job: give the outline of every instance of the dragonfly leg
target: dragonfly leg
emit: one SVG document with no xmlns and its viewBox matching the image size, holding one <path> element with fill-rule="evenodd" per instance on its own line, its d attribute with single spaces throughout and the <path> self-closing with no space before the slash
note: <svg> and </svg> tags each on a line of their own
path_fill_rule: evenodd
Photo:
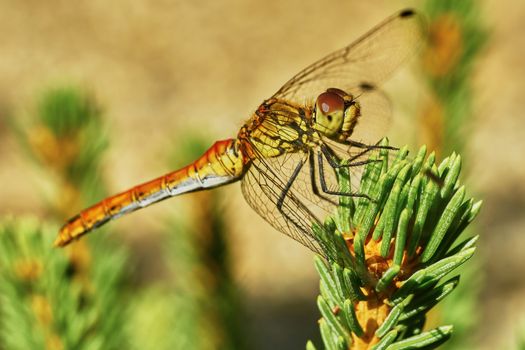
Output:
<svg viewBox="0 0 525 350">
<path fill-rule="evenodd" d="M 382 149 L 395 150 L 399 150 L 399 148 L 392 146 L 386 146 L 377 144 L 371 145 L 348 139 L 344 143 L 344 144 L 355 147 L 365 149 Z"/>
<path fill-rule="evenodd" d="M 399 150 L 398 148 L 391 146 L 385 146 L 377 144 L 373 145 L 370 145 L 355 141 L 351 140 L 348 140 L 344 143 L 347 145 L 362 149 L 362 150 L 347 160 L 351 162 L 363 156 L 369 152 L 373 150 L 381 149 L 392 150 Z"/>
<path fill-rule="evenodd" d="M 304 165 L 304 161 L 301 161 L 296 167 L 293 172 L 278 198 L 277 204 L 277 208 L 282 212 L 282 207 L 284 203 L 285 198 L 289 191 L 293 183 L 297 177 L 301 170 Z"/>
<path fill-rule="evenodd" d="M 341 196 L 358 197 L 370 199 L 371 198 L 367 195 L 359 193 L 351 192 L 346 192 L 330 190 L 327 185 L 324 171 L 323 154 L 322 152 L 318 151 L 317 156 L 318 154 L 318 161 L 319 175 L 321 186 L 323 192 L 328 194 Z M 327 160 L 329 159 L 327 156 Z"/>
<path fill-rule="evenodd" d="M 337 203 L 330 198 L 324 195 L 320 192 L 318 187 L 317 184 L 315 174 L 315 160 L 313 152 L 310 152 L 308 158 L 309 156 L 309 166 L 310 180 L 312 188 L 312 192 L 319 198 L 328 202 L 332 204 L 337 205 Z"/>
<path fill-rule="evenodd" d="M 298 229 L 309 236 L 308 228 L 301 224 L 301 220 L 298 220 L 292 216 L 297 213 L 293 211 L 290 213 L 292 214 L 285 212 L 284 208 L 285 204 L 285 200 L 294 182 L 297 178 L 301 170 L 305 163 L 304 159 L 297 165 L 285 186 L 284 187 L 277 201 L 277 208 L 286 220 L 292 223 Z M 300 205 L 294 197 L 289 197 L 289 199 L 295 202 Z"/>
<path fill-rule="evenodd" d="M 380 160 L 371 160 L 357 161 L 353 161 L 364 154 L 369 151 L 368 149 L 361 152 L 348 160 L 348 162 L 344 164 L 340 164 L 337 158 L 333 153 L 329 147 L 323 144 L 321 146 L 321 150 L 331 167 L 335 169 L 345 167 L 360 166 L 375 162 Z"/>
</svg>

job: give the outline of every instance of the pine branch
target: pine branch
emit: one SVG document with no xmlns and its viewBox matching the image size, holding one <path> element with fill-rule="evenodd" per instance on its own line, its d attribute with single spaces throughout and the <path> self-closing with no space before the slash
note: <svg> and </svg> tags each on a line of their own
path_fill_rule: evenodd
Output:
<svg viewBox="0 0 525 350">
<path fill-rule="evenodd" d="M 322 227 L 315 227 L 315 231 L 325 247 L 326 259 L 316 258 L 315 265 L 321 279 L 318 306 L 321 312 L 320 329 L 325 349 L 400 349 L 433 348 L 449 339 L 453 329 L 453 325 L 444 325 L 423 332 L 426 313 L 453 290 L 459 284 L 459 276 L 453 276 L 442 282 L 444 278 L 474 255 L 477 236 L 456 243 L 459 236 L 480 210 L 481 203 L 465 197 L 465 189 L 458 181 L 462 159 L 455 153 L 436 165 L 434 153 L 426 157 L 426 148 L 422 147 L 414 159 L 408 159 L 406 149 L 399 150 L 396 158 L 390 165 L 386 149 L 371 158 L 364 171 L 360 185 L 360 192 L 372 199 L 363 198 L 341 197 L 337 214 L 327 219 Z M 349 189 L 351 179 L 347 169 L 338 172 L 341 190 Z M 306 349 L 316 349 L 310 341 Z"/>
</svg>

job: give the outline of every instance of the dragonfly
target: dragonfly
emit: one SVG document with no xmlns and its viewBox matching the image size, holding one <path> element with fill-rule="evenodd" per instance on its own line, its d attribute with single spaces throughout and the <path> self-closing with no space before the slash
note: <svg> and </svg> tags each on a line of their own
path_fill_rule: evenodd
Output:
<svg viewBox="0 0 525 350">
<path fill-rule="evenodd" d="M 334 170 L 342 166 L 357 169 L 367 162 L 364 158 L 385 134 L 391 115 L 390 102 L 378 87 L 417 51 L 423 40 L 421 15 L 409 8 L 389 17 L 347 46 L 330 54 L 308 66 L 290 79 L 272 96 L 264 101 L 240 129 L 236 137 L 215 142 L 202 156 L 187 166 L 107 198 L 84 210 L 66 222 L 60 230 L 54 246 L 62 247 L 112 220 L 165 199 L 187 193 L 216 187 L 240 181 L 244 198 L 257 213 L 279 231 L 289 236 L 314 251 L 322 254 L 322 246 L 312 229 L 312 224 L 321 222 L 320 212 L 332 212 L 338 196 L 361 196 L 357 191 L 339 192 Z"/>
</svg>

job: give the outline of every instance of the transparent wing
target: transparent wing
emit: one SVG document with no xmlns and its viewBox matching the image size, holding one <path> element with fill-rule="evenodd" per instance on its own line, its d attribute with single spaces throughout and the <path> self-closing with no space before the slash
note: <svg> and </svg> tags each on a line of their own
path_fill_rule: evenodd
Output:
<svg viewBox="0 0 525 350">
<path fill-rule="evenodd" d="M 288 153 L 278 157 L 265 159 L 266 166 L 270 167 L 276 175 L 285 180 L 289 179 L 297 166 L 302 161 L 304 164 L 292 184 L 291 190 L 295 197 L 301 201 L 308 209 L 311 214 L 315 216 L 322 222 L 327 215 L 333 215 L 337 200 L 337 196 L 330 195 L 323 192 L 319 176 L 317 154 L 318 148 L 310 149 L 310 154 L 300 153 Z M 333 169 L 329 166 L 325 165 L 324 169 L 325 171 L 324 178 L 327 188 L 331 190 L 337 190 L 337 181 Z"/>
<path fill-rule="evenodd" d="M 390 17 L 351 44 L 329 55 L 305 68 L 291 79 L 278 90 L 273 97 L 286 99 L 298 103 L 305 103 L 310 102 L 328 88 L 338 88 L 356 95 L 367 90 L 367 86 L 378 86 L 385 80 L 409 57 L 417 50 L 423 41 L 422 17 L 412 10 L 404 10 Z"/>
<path fill-rule="evenodd" d="M 326 217 L 335 213 L 335 206 L 338 201 L 338 195 L 331 195 L 324 192 L 321 185 L 321 178 L 319 170 L 321 166 L 318 159 L 319 149 L 315 148 L 305 152 L 286 153 L 278 157 L 266 158 L 257 153 L 253 159 L 247 172 L 243 177 L 241 186 L 243 194 L 246 200 L 255 211 L 275 228 L 319 254 L 324 254 L 320 244 L 316 239 L 312 229 L 313 224 L 321 225 Z M 339 188 L 334 170 L 323 157 L 323 165 L 324 172 L 323 181 L 328 191 L 338 191 Z M 351 178 L 357 183 L 363 166 L 350 167 Z M 347 158 L 353 154 L 346 153 Z"/>
<path fill-rule="evenodd" d="M 388 98 L 382 91 L 370 86 L 365 92 L 355 96 L 355 100 L 359 103 L 361 112 L 356 125 L 350 137 L 351 140 L 363 143 L 369 145 L 374 145 L 381 139 L 386 136 L 389 125 L 390 127 L 392 116 L 392 108 L 390 100 Z"/>
<path fill-rule="evenodd" d="M 249 169 L 243 178 L 241 186 L 243 194 L 246 200 L 255 211 L 275 228 L 285 234 L 317 253 L 324 255 L 319 242 L 315 238 L 311 226 L 315 224 L 321 225 L 319 220 L 307 207 L 301 200 L 296 192 L 292 188 L 287 192 L 280 208 L 278 206 L 280 199 L 289 179 L 284 178 L 282 173 L 279 174 L 274 167 L 269 165 L 264 159 L 254 159 Z"/>
</svg>

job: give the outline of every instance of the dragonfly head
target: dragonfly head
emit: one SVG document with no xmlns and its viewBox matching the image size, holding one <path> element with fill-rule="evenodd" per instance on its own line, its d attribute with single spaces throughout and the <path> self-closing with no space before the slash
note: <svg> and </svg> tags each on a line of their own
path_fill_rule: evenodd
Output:
<svg viewBox="0 0 525 350">
<path fill-rule="evenodd" d="M 322 134 L 336 141 L 344 141 L 351 135 L 360 115 L 360 107 L 357 101 L 349 94 L 342 90 L 334 88 L 330 88 L 318 96 L 316 103 L 313 121 L 314 123 L 313 127 Z"/>
</svg>

